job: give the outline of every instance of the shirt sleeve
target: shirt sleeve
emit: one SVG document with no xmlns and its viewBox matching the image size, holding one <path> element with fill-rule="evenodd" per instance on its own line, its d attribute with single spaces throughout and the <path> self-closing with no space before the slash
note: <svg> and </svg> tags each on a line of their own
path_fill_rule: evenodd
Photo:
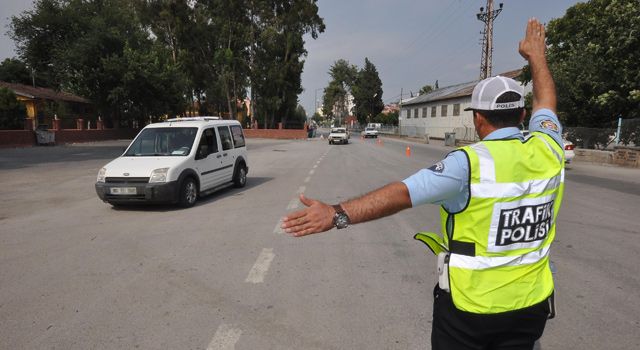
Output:
<svg viewBox="0 0 640 350">
<path fill-rule="evenodd" d="M 546 134 L 553 138 L 561 147 L 563 147 L 562 132 L 562 126 L 558 118 L 554 112 L 549 109 L 539 109 L 533 113 L 529 123 L 529 132 L 541 132 Z"/>
<path fill-rule="evenodd" d="M 428 203 L 443 205 L 446 207 L 456 207 L 458 202 L 462 203 L 466 202 L 468 175 L 468 166 L 466 156 L 462 151 L 456 151 L 451 153 L 444 159 L 425 169 L 421 170 L 402 181 L 408 188 L 413 207 Z"/>
</svg>

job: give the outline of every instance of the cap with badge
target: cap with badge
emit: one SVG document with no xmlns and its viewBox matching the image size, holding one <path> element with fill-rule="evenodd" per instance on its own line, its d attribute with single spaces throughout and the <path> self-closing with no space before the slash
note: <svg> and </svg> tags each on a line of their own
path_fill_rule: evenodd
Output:
<svg viewBox="0 0 640 350">
<path fill-rule="evenodd" d="M 474 88 L 470 107 L 464 109 L 465 111 L 472 110 L 485 110 L 490 111 L 505 110 L 521 108 L 525 107 L 524 98 L 524 88 L 515 80 L 510 78 L 499 76 L 495 76 L 480 81 Z M 518 101 L 504 102 L 497 102 L 500 96 L 508 92 L 512 92 L 517 93 L 520 97 Z"/>
</svg>

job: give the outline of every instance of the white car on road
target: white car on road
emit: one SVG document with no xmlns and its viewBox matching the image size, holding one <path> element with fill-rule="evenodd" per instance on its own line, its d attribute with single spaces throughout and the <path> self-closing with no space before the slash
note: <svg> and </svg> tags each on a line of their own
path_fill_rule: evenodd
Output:
<svg viewBox="0 0 640 350">
<path fill-rule="evenodd" d="M 147 125 L 136 137 L 121 156 L 108 163 L 98 171 L 95 189 L 100 199 L 115 206 L 130 203 L 148 203 L 152 202 L 175 203 L 182 207 L 190 207 L 194 205 L 198 197 L 231 185 L 242 187 L 246 185 L 248 169 L 248 160 L 243 131 L 239 122 L 234 120 L 220 120 L 216 117 L 173 118 L 164 122 Z"/>
<path fill-rule="evenodd" d="M 329 144 L 341 143 L 342 144 L 348 144 L 349 140 L 349 134 L 346 128 L 339 127 L 337 128 L 332 128 L 328 137 L 328 140 Z"/>
<path fill-rule="evenodd" d="M 362 134 L 364 138 L 370 138 L 368 137 L 377 138 L 378 136 L 378 131 L 376 128 L 372 127 L 366 127 Z"/>
</svg>

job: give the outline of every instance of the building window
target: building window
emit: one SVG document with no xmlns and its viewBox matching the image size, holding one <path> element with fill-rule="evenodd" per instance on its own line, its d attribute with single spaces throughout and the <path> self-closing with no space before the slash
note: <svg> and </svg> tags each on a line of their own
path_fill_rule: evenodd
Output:
<svg viewBox="0 0 640 350">
<path fill-rule="evenodd" d="M 453 116 L 459 116 L 460 114 L 460 104 L 454 104 L 453 107 Z"/>
<path fill-rule="evenodd" d="M 414 110 L 414 118 L 419 118 L 419 109 L 417 108 L 415 109 Z"/>
<path fill-rule="evenodd" d="M 408 109 L 406 110 L 407 114 L 407 119 L 410 119 L 411 117 L 411 109 Z"/>
<path fill-rule="evenodd" d="M 431 109 L 431 117 L 435 117 L 436 115 L 436 106 L 432 106 Z"/>
<path fill-rule="evenodd" d="M 425 106 L 422 110 L 422 117 L 425 118 L 427 117 L 427 109 Z"/>
<path fill-rule="evenodd" d="M 448 105 L 442 105 L 441 108 L 441 115 L 442 117 L 446 117 L 447 115 L 447 109 Z"/>
</svg>

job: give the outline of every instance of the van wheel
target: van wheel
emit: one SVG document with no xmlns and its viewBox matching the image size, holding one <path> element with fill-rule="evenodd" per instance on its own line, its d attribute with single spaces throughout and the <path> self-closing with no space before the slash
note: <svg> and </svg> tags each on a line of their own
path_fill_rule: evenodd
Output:
<svg viewBox="0 0 640 350">
<path fill-rule="evenodd" d="M 179 191 L 178 198 L 178 206 L 185 208 L 192 207 L 196 203 L 197 197 L 197 191 L 198 193 L 197 185 L 195 181 L 192 177 L 188 177 L 182 181 Z"/>
<path fill-rule="evenodd" d="M 246 185 L 247 177 L 247 173 L 246 168 L 243 164 L 239 164 L 234 177 L 233 179 L 234 185 L 235 187 L 240 188 L 244 187 Z"/>
</svg>

